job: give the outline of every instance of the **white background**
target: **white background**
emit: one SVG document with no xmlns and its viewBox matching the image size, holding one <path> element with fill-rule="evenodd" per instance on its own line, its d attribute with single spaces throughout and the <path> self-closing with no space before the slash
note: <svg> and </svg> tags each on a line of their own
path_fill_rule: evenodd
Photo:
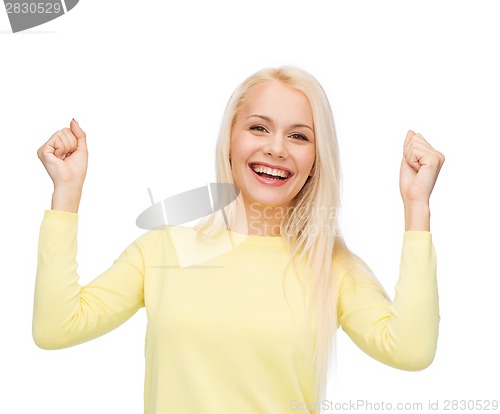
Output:
<svg viewBox="0 0 500 414">
<path fill-rule="evenodd" d="M 310 71 L 321 82 L 331 102 L 337 126 L 344 179 L 342 225 L 348 245 L 369 264 L 392 296 L 397 279 L 404 222 L 398 180 L 403 140 L 408 129 L 419 132 L 447 158 L 431 199 L 433 240 L 437 251 L 441 314 L 440 338 L 435 362 L 426 370 L 414 373 L 389 368 L 365 356 L 342 331 L 339 335 L 335 401 L 364 400 L 374 403 L 423 402 L 439 400 L 439 412 L 444 412 L 445 400 L 500 399 L 498 319 L 499 314 L 499 171 L 500 65 L 498 57 L 500 30 L 496 1 L 255 1 L 247 2 L 86 1 L 61 18 L 25 32 L 11 34 L 6 13 L 0 14 L 0 145 L 1 213 L 0 364 L 2 413 L 142 413 L 145 318 L 144 308 L 119 329 L 86 344 L 56 352 L 37 349 L 30 335 L 39 226 L 45 209 L 50 209 L 52 183 L 35 152 L 57 130 L 66 127 L 74 116 L 88 133 L 89 167 L 79 214 L 79 273 L 84 284 L 106 269 L 128 244 L 144 232 L 135 227 L 135 217 L 149 205 L 148 186 L 157 200 L 213 181 L 215 140 L 228 96 L 240 81 L 262 67 L 292 64 Z"/>
</svg>

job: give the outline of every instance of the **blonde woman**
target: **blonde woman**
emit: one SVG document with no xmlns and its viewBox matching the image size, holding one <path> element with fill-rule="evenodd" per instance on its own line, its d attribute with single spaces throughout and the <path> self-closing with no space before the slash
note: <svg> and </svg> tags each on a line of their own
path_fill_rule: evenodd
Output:
<svg viewBox="0 0 500 414">
<path fill-rule="evenodd" d="M 364 352 L 384 363 L 405 370 L 420 370 L 432 363 L 436 348 L 439 319 L 435 253 L 430 234 L 429 198 L 444 160 L 443 155 L 431 147 L 421 135 L 409 131 L 404 142 L 400 176 L 400 188 L 405 210 L 405 225 L 399 279 L 394 300 L 390 300 L 365 263 L 347 249 L 338 226 L 340 166 L 332 111 L 322 88 L 313 76 L 295 67 L 261 70 L 244 81 L 230 97 L 221 128 L 216 151 L 217 182 L 235 184 L 239 191 L 237 199 L 193 228 L 167 225 L 151 230 L 129 245 L 111 267 L 86 286 L 79 286 L 76 259 L 78 208 L 87 167 L 86 135 L 74 119 L 69 127 L 56 132 L 37 152 L 54 183 L 51 211 L 47 209 L 41 226 L 32 336 L 39 347 L 50 349 L 66 347 L 87 341 L 118 327 L 144 305 L 147 313 L 145 402 L 145 413 L 284 413 L 299 409 L 312 413 L 319 413 L 334 348 L 335 333 L 339 325 Z"/>
</svg>

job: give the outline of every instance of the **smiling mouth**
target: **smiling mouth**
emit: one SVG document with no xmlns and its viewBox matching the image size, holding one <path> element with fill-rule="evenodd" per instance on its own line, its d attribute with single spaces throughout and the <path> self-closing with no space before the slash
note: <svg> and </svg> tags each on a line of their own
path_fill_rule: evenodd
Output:
<svg viewBox="0 0 500 414">
<path fill-rule="evenodd" d="M 293 175 L 288 171 L 279 169 L 275 169 L 265 166 L 258 164 L 250 164 L 249 166 L 253 171 L 253 172 L 262 177 L 267 179 L 285 181 Z"/>
</svg>

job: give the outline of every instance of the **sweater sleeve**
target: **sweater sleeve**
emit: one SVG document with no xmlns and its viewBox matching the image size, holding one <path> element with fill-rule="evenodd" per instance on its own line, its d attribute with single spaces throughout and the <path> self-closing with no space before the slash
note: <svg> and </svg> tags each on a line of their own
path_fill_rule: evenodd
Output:
<svg viewBox="0 0 500 414">
<path fill-rule="evenodd" d="M 43 349 L 57 349 L 72 346 L 90 340 L 106 333 L 122 324 L 144 305 L 143 285 L 144 273 L 144 258 L 139 239 L 128 246 L 109 268 L 87 285 L 80 286 L 76 259 L 78 214 L 46 209 L 40 230 L 33 316 L 33 337 L 36 344 Z"/>
<path fill-rule="evenodd" d="M 406 370 L 421 370 L 430 365 L 435 355 L 438 337 L 439 315 L 438 294 L 436 276 L 436 256 L 430 232 L 420 231 L 406 231 L 404 235 L 400 266 L 400 278 L 396 285 L 394 301 L 390 300 L 376 279 L 358 269 L 347 273 L 344 277 L 339 290 L 339 322 L 343 329 L 361 350 L 377 360 L 391 366 Z"/>
</svg>

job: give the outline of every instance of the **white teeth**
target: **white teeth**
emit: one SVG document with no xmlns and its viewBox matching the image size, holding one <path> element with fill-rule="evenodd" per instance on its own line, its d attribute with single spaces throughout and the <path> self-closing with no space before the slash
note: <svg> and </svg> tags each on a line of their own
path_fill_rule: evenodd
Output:
<svg viewBox="0 0 500 414">
<path fill-rule="evenodd" d="M 265 173 L 270 175 L 277 176 L 284 178 L 286 178 L 290 175 L 287 171 L 269 168 L 264 166 L 258 165 L 253 165 L 252 167 L 255 172 L 260 173 Z"/>
</svg>

